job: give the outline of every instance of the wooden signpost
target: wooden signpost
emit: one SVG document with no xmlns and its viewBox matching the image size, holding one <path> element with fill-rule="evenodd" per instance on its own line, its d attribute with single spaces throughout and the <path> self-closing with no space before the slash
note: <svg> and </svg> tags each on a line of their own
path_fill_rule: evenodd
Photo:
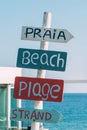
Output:
<svg viewBox="0 0 87 130">
<path fill-rule="evenodd" d="M 22 40 L 26 40 L 41 41 L 40 48 L 40 50 L 32 49 L 27 49 L 19 48 L 17 60 L 17 67 L 26 68 L 38 69 L 37 74 L 37 78 L 16 77 L 15 79 L 14 90 L 14 97 L 18 99 L 24 99 L 31 100 L 35 100 L 34 107 L 33 111 L 32 109 L 28 110 L 21 108 L 20 109 L 18 108 L 12 109 L 11 114 L 11 119 L 19 121 L 19 120 L 24 121 L 25 120 L 32 122 L 31 126 L 31 130 L 46 130 L 44 129 L 40 129 L 40 125 L 39 122 L 59 122 L 61 115 L 55 111 L 54 110 L 52 111 L 46 110 L 48 111 L 43 110 L 43 101 L 60 102 L 62 101 L 62 97 L 63 93 L 64 82 L 63 80 L 49 79 L 44 79 L 45 77 L 46 70 L 65 71 L 66 64 L 67 54 L 66 52 L 54 51 L 47 51 L 48 49 L 48 41 L 52 42 L 67 43 L 71 38 L 72 40 L 73 36 L 68 30 L 64 29 L 58 29 L 50 28 L 51 20 L 51 13 L 49 12 L 45 12 L 44 15 L 43 20 L 43 24 L 42 28 L 35 27 L 31 27 L 23 26 L 22 29 L 22 33 L 21 38 Z"/>
<path fill-rule="evenodd" d="M 61 121 L 62 119 L 63 121 L 63 117 L 62 114 L 61 114 L 54 110 L 47 110 L 33 109 L 18 108 L 13 108 L 11 111 L 11 115 L 10 119 L 14 121 L 18 121 L 31 122 L 36 122 L 51 123 L 57 123 Z"/>
<path fill-rule="evenodd" d="M 62 100 L 63 90 L 64 85 L 64 81 L 62 80 L 51 79 L 35 78 L 31 78 L 27 77 L 29 78 L 23 77 L 17 77 L 15 78 L 14 91 L 14 98 L 21 99 L 33 100 L 44 101 L 59 102 L 63 101 Z"/>
</svg>

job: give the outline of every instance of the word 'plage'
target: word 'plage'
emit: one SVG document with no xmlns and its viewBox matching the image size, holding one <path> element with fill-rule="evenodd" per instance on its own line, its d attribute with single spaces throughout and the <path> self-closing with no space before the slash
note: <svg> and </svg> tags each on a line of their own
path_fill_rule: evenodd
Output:
<svg viewBox="0 0 87 130">
<path fill-rule="evenodd" d="M 64 82 L 63 80 L 49 79 L 38 78 L 24 77 L 17 77 L 15 78 L 14 91 L 14 98 L 20 99 L 35 100 L 50 101 L 59 102 L 57 101 L 61 102 L 62 100 L 62 96 L 63 92 Z"/>
</svg>

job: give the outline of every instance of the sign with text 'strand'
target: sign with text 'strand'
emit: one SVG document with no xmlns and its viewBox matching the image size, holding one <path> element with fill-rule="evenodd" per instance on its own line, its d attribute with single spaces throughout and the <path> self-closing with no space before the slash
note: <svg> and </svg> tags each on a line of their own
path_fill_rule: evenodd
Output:
<svg viewBox="0 0 87 130">
<path fill-rule="evenodd" d="M 21 99 L 32 100 L 45 101 L 60 102 L 62 101 L 63 91 L 64 86 L 64 82 L 63 80 L 51 79 L 36 78 L 22 77 L 17 77 L 15 78 L 14 89 L 14 98 Z"/>
<path fill-rule="evenodd" d="M 66 52 L 54 51 L 43 50 L 31 49 L 27 49 L 19 48 L 18 53 L 17 61 L 17 65 L 15 66 L 23 68 L 39 69 L 49 70 L 58 71 L 65 71 L 66 65 L 67 54 Z"/>
<path fill-rule="evenodd" d="M 54 110 L 47 110 L 33 109 L 29 108 L 31 109 L 19 108 L 14 108 L 11 110 L 11 114 L 10 119 L 14 121 L 18 121 L 31 122 L 36 122 L 51 123 L 57 123 L 61 121 L 62 119 L 63 121 L 63 115 L 58 112 Z"/>
<path fill-rule="evenodd" d="M 29 27 L 23 26 L 22 28 L 22 32 L 21 39 L 23 40 L 27 40 L 42 41 L 47 41 L 54 42 L 67 43 L 71 38 L 72 40 L 73 36 L 68 30 L 64 29 L 60 29 L 46 28 L 31 27 Z"/>
</svg>

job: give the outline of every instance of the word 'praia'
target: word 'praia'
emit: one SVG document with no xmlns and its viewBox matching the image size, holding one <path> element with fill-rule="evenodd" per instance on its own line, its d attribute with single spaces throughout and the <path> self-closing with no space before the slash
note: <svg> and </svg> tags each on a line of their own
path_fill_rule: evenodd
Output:
<svg viewBox="0 0 87 130">
<path fill-rule="evenodd" d="M 57 39 L 55 40 L 60 39 L 61 39 L 61 38 L 65 40 L 66 40 L 66 38 L 64 30 L 59 31 L 61 30 L 58 31 L 57 29 L 51 29 L 37 28 L 27 27 L 25 32 L 25 36 L 26 38 L 30 36 L 31 37 L 35 38 L 35 37 L 40 39 L 41 38 L 43 40 L 48 39 L 46 38 L 53 39 Z"/>
</svg>

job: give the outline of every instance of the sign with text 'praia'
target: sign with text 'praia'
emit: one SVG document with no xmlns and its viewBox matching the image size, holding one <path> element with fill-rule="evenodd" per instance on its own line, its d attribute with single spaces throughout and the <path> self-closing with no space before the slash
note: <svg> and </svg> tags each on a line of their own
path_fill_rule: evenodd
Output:
<svg viewBox="0 0 87 130">
<path fill-rule="evenodd" d="M 65 29 L 61 29 L 47 28 L 43 28 L 33 27 L 29 27 L 23 26 L 22 28 L 22 32 L 21 39 L 23 40 L 27 40 L 42 41 L 47 41 L 54 42 L 67 43 L 71 38 L 72 40 L 73 36 L 69 31 Z"/>
<path fill-rule="evenodd" d="M 64 86 L 64 82 L 63 80 L 51 79 L 36 78 L 26 77 L 17 77 L 15 78 L 14 89 L 14 98 L 19 99 L 33 100 L 44 101 L 60 102 L 62 101 L 63 90 Z"/>
<path fill-rule="evenodd" d="M 67 54 L 66 52 L 56 51 L 39 50 L 35 49 L 27 49 L 19 48 L 18 53 L 17 61 L 17 65 L 16 65 L 17 67 L 26 68 L 39 69 L 48 70 L 61 71 L 65 71 L 66 66 Z"/>
<path fill-rule="evenodd" d="M 11 111 L 11 115 L 10 119 L 14 121 L 18 121 L 31 122 L 36 122 L 51 123 L 57 123 L 61 121 L 62 119 L 63 121 L 63 115 L 58 112 L 54 110 L 47 110 L 33 109 L 29 108 L 31 109 L 27 108 L 29 109 L 21 108 L 13 108 Z"/>
</svg>

